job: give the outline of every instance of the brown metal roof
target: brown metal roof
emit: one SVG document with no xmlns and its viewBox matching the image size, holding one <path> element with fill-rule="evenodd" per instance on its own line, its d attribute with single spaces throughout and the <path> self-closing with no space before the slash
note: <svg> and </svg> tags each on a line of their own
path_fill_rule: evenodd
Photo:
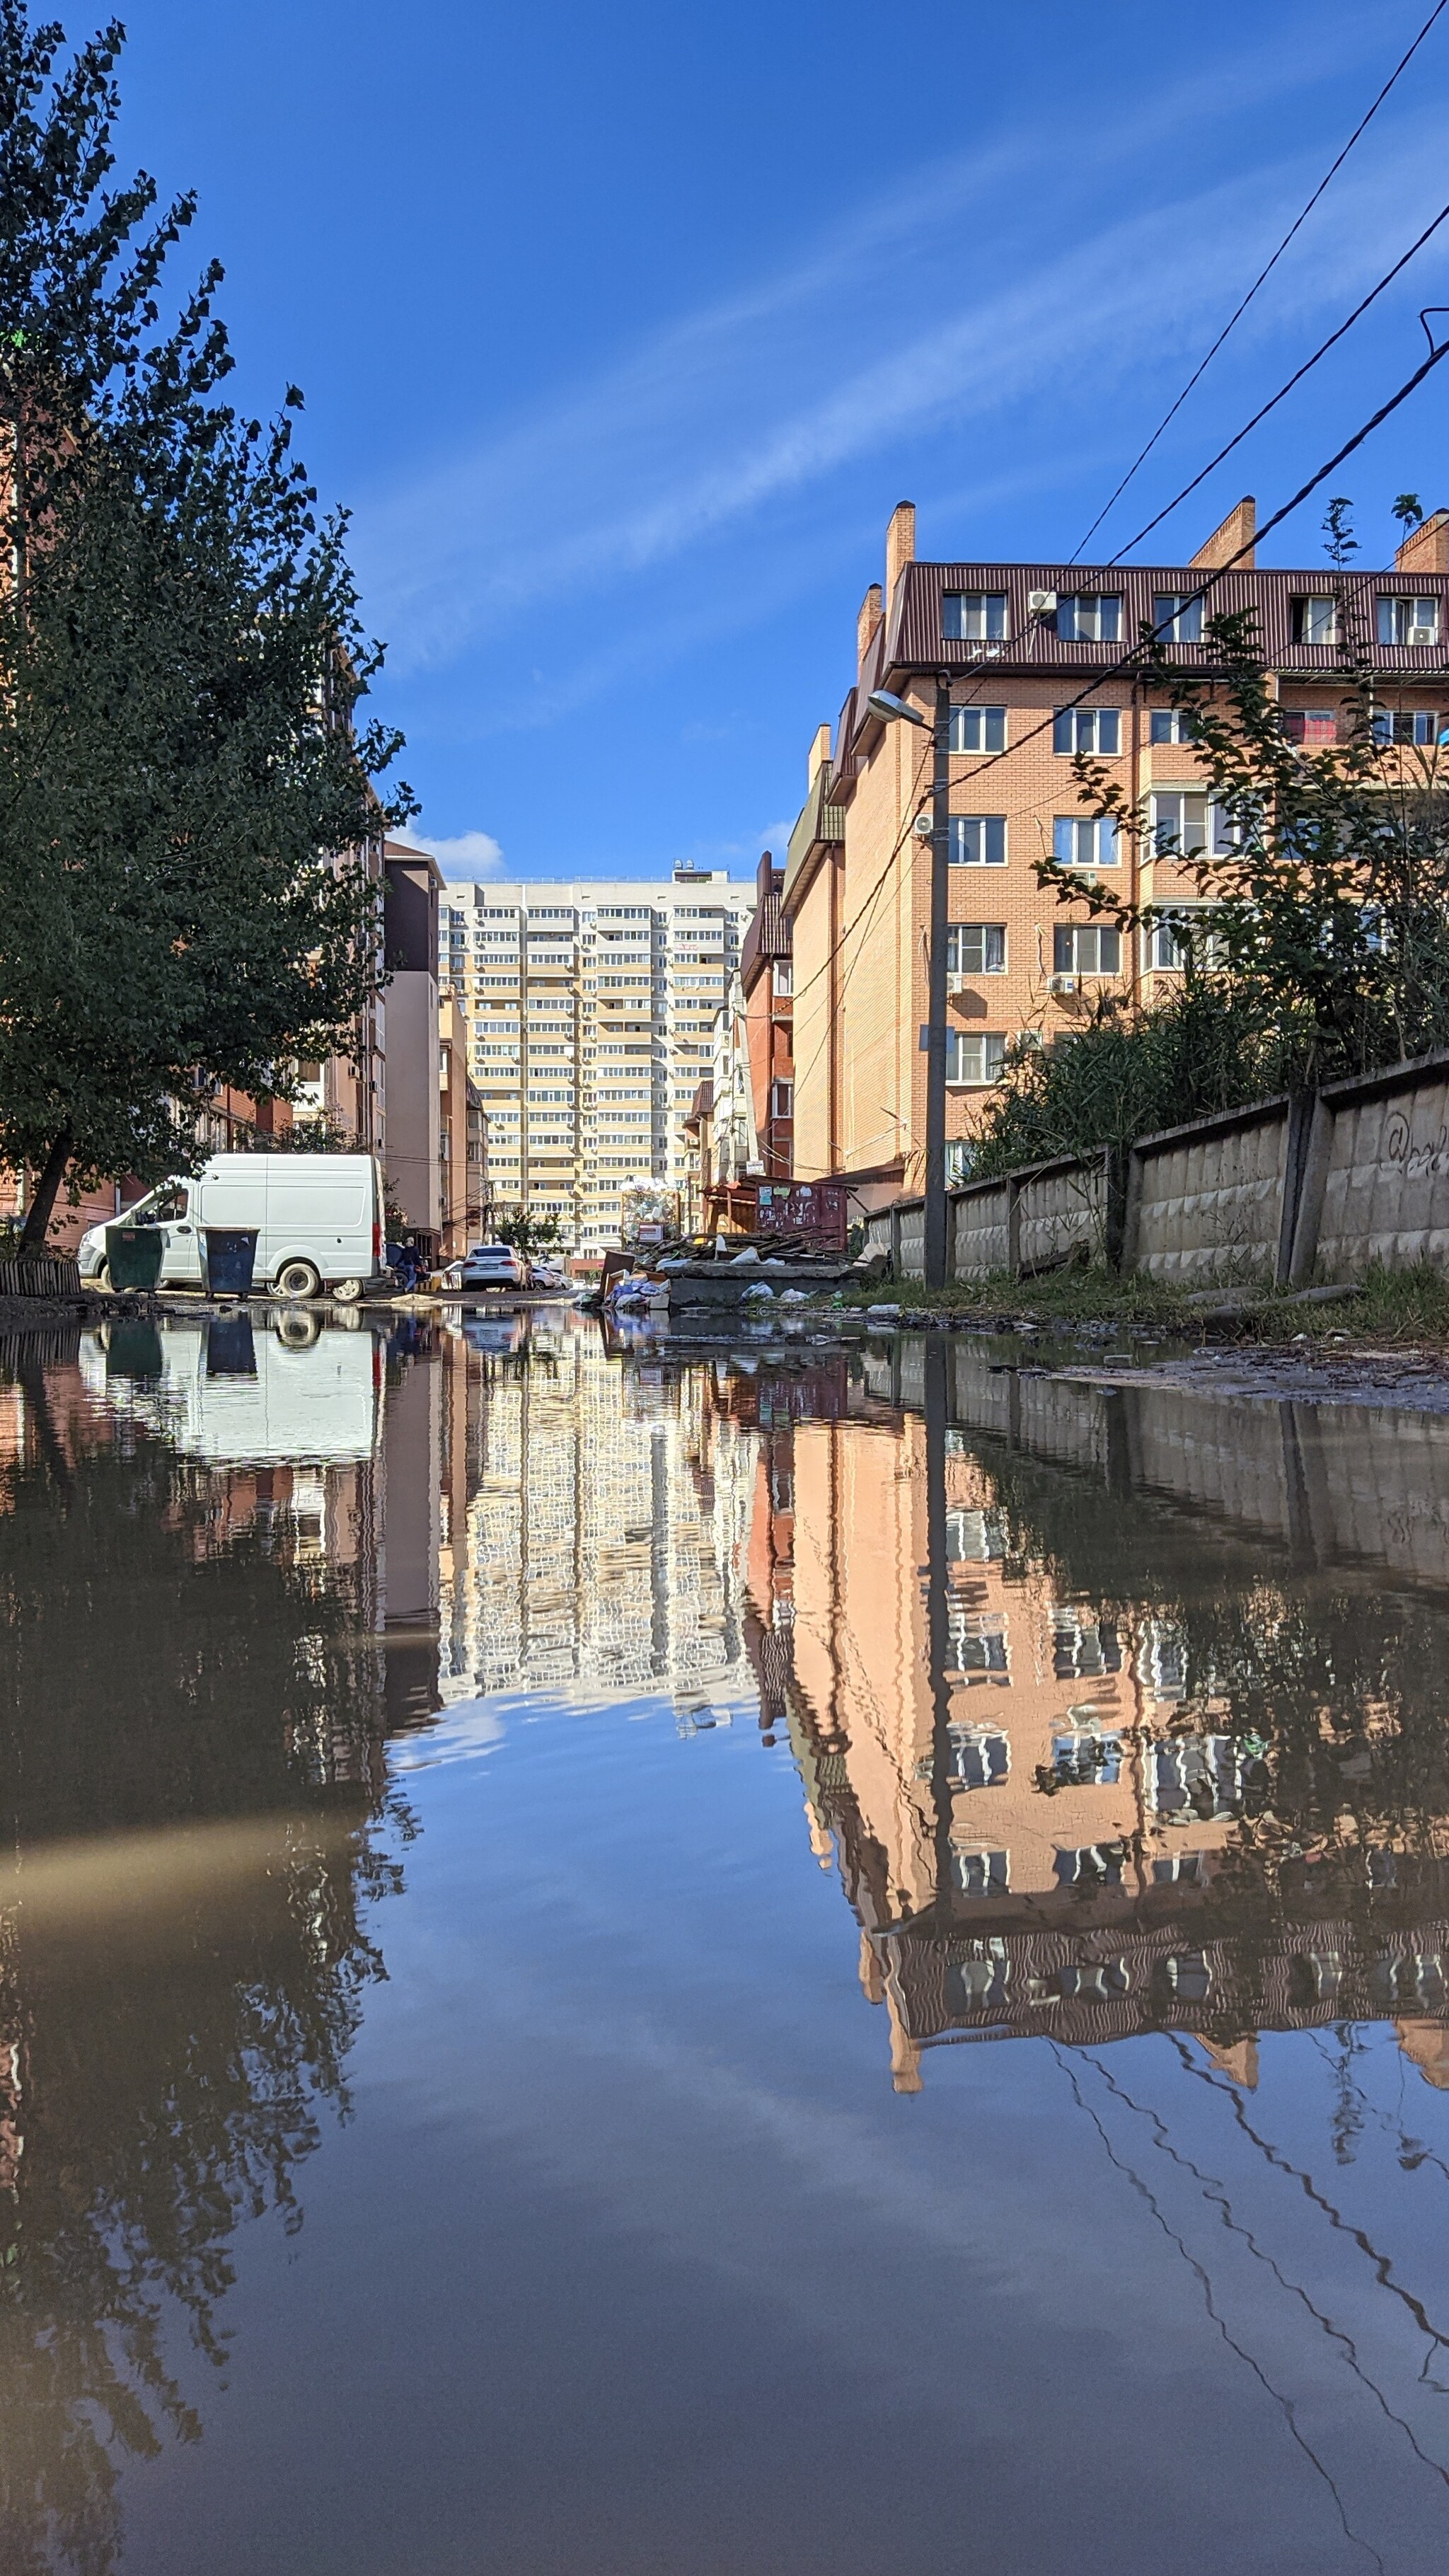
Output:
<svg viewBox="0 0 1449 2576">
<path fill-rule="evenodd" d="M 1153 616 L 1157 595 L 1194 592 L 1207 576 L 1187 566 L 1098 568 L 1055 564 L 914 563 L 906 567 L 887 623 L 873 642 L 857 694 L 861 699 L 889 670 L 969 668 L 979 674 L 984 659 L 1013 674 L 1086 677 L 1117 664 Z M 1346 576 L 1323 564 L 1305 569 L 1240 569 L 1218 576 L 1204 603 L 1204 617 L 1255 609 L 1263 654 L 1270 667 L 1310 678 L 1341 676 L 1345 665 L 1338 645 L 1303 645 L 1292 640 L 1289 603 L 1295 598 L 1339 595 L 1368 668 L 1415 678 L 1439 677 L 1449 670 L 1449 574 L 1354 571 Z M 1062 640 L 1049 618 L 1033 617 L 1027 603 L 1032 590 L 1121 597 L 1121 641 L 1098 644 Z M 1377 595 L 1435 597 L 1441 602 L 1441 641 L 1429 647 L 1381 645 L 1375 640 Z M 948 591 L 1006 595 L 1006 638 L 991 646 L 945 637 L 942 603 Z M 1213 667 L 1209 645 L 1176 644 L 1171 657 L 1184 669 Z M 837 747 L 843 755 L 849 743 L 844 717 Z"/>
<path fill-rule="evenodd" d="M 792 953 L 791 925 L 782 905 L 784 871 L 774 871 L 768 888 L 759 898 L 741 947 L 740 972 L 742 987 L 748 997 L 765 966 L 776 960 L 788 959 Z"/>
</svg>

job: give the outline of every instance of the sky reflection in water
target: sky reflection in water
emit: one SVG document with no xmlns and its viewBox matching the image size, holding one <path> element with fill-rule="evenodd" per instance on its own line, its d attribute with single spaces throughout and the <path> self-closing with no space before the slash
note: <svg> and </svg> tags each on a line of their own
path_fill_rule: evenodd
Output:
<svg viewBox="0 0 1449 2576">
<path fill-rule="evenodd" d="M 1449 1556 L 1449 1436 L 1414 1417 L 1086 1388 L 1004 1372 L 990 1346 L 943 1336 L 839 1351 L 796 1340 L 727 1351 L 615 1350 L 570 1318 L 378 1337 L 257 1312 L 244 1333 L 196 1320 L 7 1347 L 0 1393 L 0 1576 L 6 1591 L 6 1862 L 0 1875 L 0 2564 L 10 2570 L 379 2576 L 486 2569 L 638 2576 L 985 2565 L 1419 2571 L 1449 2542 Z"/>
</svg>

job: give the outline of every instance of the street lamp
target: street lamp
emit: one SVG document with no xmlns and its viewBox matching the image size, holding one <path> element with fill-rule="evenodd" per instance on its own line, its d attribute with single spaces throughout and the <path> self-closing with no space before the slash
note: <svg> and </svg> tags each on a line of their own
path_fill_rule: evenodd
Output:
<svg viewBox="0 0 1449 2576">
<path fill-rule="evenodd" d="M 933 734 L 931 910 L 928 957 L 928 1020 L 921 1039 L 927 1056 L 925 1189 L 924 1194 L 924 1278 L 928 1287 L 945 1287 L 948 1274 L 948 1214 L 946 1197 L 947 941 L 949 879 L 949 752 L 950 696 L 949 676 L 937 673 L 934 721 L 893 693 L 882 689 L 868 693 L 867 708 L 884 722 L 906 721 Z"/>
</svg>

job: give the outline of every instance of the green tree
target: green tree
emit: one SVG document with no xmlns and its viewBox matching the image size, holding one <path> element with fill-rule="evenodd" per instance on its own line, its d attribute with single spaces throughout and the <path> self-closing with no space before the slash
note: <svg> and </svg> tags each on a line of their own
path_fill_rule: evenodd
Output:
<svg viewBox="0 0 1449 2576">
<path fill-rule="evenodd" d="M 528 1260 L 561 1248 L 563 1240 L 562 1230 L 556 1216 L 537 1213 L 520 1205 L 506 1206 L 495 1208 L 491 1224 L 492 1239 L 511 1246 Z"/>
<path fill-rule="evenodd" d="M 1377 707 L 1366 658 L 1358 584 L 1341 583 L 1335 740 L 1309 747 L 1286 721 L 1249 616 L 1236 613 L 1209 621 L 1204 671 L 1176 670 L 1157 641 L 1143 642 L 1142 675 L 1187 716 L 1206 790 L 1202 824 L 1183 834 L 1156 828 L 1155 857 L 1175 866 L 1211 913 L 1173 921 L 1185 972 L 1208 981 L 1204 1005 L 1232 1013 L 1239 1028 L 1269 1042 L 1280 1079 L 1305 1084 L 1412 1056 L 1449 1039 L 1449 800 L 1439 746 L 1400 743 L 1392 716 Z M 1146 848 L 1155 831 L 1147 812 L 1099 761 L 1080 756 L 1074 766 L 1085 805 Z M 1037 863 L 1038 877 L 1062 897 L 1135 930 L 1160 918 L 1165 904 L 1124 901 L 1049 859 Z"/>
<path fill-rule="evenodd" d="M 13 575 L 0 596 L 0 1156 L 39 1173 L 24 1243 L 42 1246 L 60 1183 L 160 1173 L 195 1159 L 195 1140 L 176 1104 L 225 1082 L 259 1096 L 289 1097 L 296 1061 L 346 1049 L 358 1010 L 380 979 L 376 894 L 358 854 L 368 838 L 413 810 L 404 789 L 384 803 L 375 784 L 396 756 L 397 736 L 353 716 L 380 659 L 361 631 L 342 514 L 324 518 L 290 444 L 295 388 L 270 424 L 240 416 L 217 392 L 232 363 L 214 306 L 216 265 L 165 319 L 162 272 L 195 207 L 186 197 L 161 212 L 149 177 L 111 191 L 117 24 L 62 64 L 58 26 L 30 27 L 24 0 L 0 0 L 0 402 L 10 429 L 0 534 Z"/>
</svg>

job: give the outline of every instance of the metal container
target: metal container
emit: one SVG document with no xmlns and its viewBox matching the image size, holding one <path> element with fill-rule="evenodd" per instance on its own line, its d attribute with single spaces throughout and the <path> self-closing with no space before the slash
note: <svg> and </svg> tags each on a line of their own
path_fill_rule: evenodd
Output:
<svg viewBox="0 0 1449 2576">
<path fill-rule="evenodd" d="M 227 1228 L 203 1227 L 202 1240 L 205 1284 L 207 1296 L 226 1295 L 244 1298 L 251 1294 L 259 1232 L 258 1228 Z"/>
<path fill-rule="evenodd" d="M 105 1235 L 107 1266 L 112 1289 L 118 1291 L 149 1291 L 156 1289 L 165 1252 L 166 1236 L 162 1226 L 116 1224 L 107 1226 Z"/>
</svg>

